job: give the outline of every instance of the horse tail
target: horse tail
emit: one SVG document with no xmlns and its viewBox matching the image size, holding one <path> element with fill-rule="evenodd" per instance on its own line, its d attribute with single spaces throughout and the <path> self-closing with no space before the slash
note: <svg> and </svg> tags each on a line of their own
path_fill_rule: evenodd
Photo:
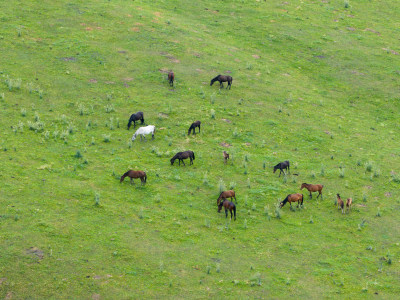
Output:
<svg viewBox="0 0 400 300">
<path fill-rule="evenodd" d="M 195 160 L 195 155 L 193 151 L 192 152 L 193 156 L 193 160 Z"/>
<path fill-rule="evenodd" d="M 142 118 L 140 118 L 142 125 L 144 122 L 144 116 L 143 112 L 140 112 L 140 117 Z"/>
<path fill-rule="evenodd" d="M 303 202 L 304 198 L 303 200 L 304 196 L 305 195 L 301 194 L 301 205 L 303 205 Z"/>
</svg>

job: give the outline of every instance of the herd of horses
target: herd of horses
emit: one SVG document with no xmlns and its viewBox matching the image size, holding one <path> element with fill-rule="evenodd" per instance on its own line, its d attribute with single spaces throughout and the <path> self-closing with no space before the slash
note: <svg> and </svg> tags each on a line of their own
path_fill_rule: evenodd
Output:
<svg viewBox="0 0 400 300">
<path fill-rule="evenodd" d="M 229 210 L 232 219 L 233 216 L 236 221 L 236 206 L 233 200 L 234 198 L 236 202 L 236 195 L 234 190 L 229 190 L 227 191 L 222 191 L 217 200 L 218 212 L 220 212 L 224 206 L 226 219 L 228 215 Z M 147 174 L 143 171 L 139 171 L 129 170 L 121 176 L 120 181 L 122 183 L 126 177 L 129 177 L 132 185 L 134 179 L 140 178 L 142 186 L 147 183 Z M 185 166 L 184 160 L 190 158 L 190 165 L 192 165 L 195 159 L 195 155 L 193 151 L 188 150 L 188 151 L 179 152 L 170 159 L 171 165 L 177 160 Z M 292 209 L 292 202 L 297 202 L 297 207 L 303 206 L 304 197 L 302 193 L 288 194 L 285 199 L 279 204 L 280 209 L 287 203 L 289 203 Z M 151 134 L 154 140 L 155 126 L 153 125 L 150 125 L 141 127 L 136 131 L 132 137 L 132 141 L 134 142 L 138 135 L 146 141 L 146 135 Z M 324 185 L 318 184 L 312 184 L 302 183 L 300 190 L 307 189 L 309 192 L 310 199 L 312 199 L 312 193 L 318 192 L 317 199 L 321 196 L 321 200 L 323 196 L 322 191 Z M 217 80 L 220 84 L 220 88 L 223 88 L 223 82 L 228 82 L 227 88 L 231 89 L 232 81 L 232 76 L 219 75 L 211 80 L 210 85 L 211 87 Z M 286 176 L 286 172 L 290 175 L 290 162 L 286 160 L 277 164 L 273 168 L 273 174 L 278 170 L 280 171 L 279 178 L 283 172 Z M 140 111 L 131 115 L 128 122 L 127 129 L 129 130 L 133 121 L 134 129 L 136 126 L 136 121 L 140 121 L 142 126 L 144 123 L 144 113 Z M 197 127 L 200 134 L 201 123 L 200 121 L 196 121 L 191 124 L 188 131 L 188 136 L 192 131 L 192 134 L 196 134 L 196 129 Z M 341 199 L 339 194 L 337 194 L 337 203 L 338 207 L 344 214 L 344 201 Z M 168 81 L 170 86 L 174 86 L 175 75 L 172 71 L 168 73 Z M 352 198 L 348 198 L 346 201 L 346 209 L 350 212 L 352 203 Z M 223 151 L 224 162 L 226 165 L 230 155 L 225 151 Z M 229 197 L 232 201 L 227 201 Z"/>
</svg>

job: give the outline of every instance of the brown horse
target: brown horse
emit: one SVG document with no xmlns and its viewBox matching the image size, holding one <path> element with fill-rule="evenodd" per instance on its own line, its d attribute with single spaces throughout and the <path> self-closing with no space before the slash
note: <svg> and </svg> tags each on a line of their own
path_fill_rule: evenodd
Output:
<svg viewBox="0 0 400 300">
<path fill-rule="evenodd" d="M 310 193 L 310 199 L 312 199 L 312 192 L 319 192 L 319 193 L 317 197 L 317 200 L 320 195 L 322 200 L 323 197 L 322 194 L 322 190 L 324 186 L 319 184 L 313 185 L 315 184 L 311 184 L 303 183 L 300 189 L 306 188 Z"/>
<path fill-rule="evenodd" d="M 133 180 L 135 178 L 140 178 L 141 182 L 142 185 L 146 183 L 147 181 L 147 176 L 145 172 L 143 171 L 139 171 L 129 170 L 121 176 L 120 183 L 122 183 L 127 176 L 131 178 L 130 179 L 131 184 L 134 183 Z"/>
<path fill-rule="evenodd" d="M 280 203 L 280 208 L 282 208 L 288 201 L 290 205 L 290 207 L 292 207 L 291 204 L 293 202 L 298 202 L 298 203 L 297 207 L 299 207 L 300 203 L 303 207 L 303 194 L 297 193 L 295 194 L 290 194 L 281 202 Z"/>
<path fill-rule="evenodd" d="M 170 86 L 173 86 L 174 80 L 174 74 L 171 70 L 168 74 L 168 79 Z"/>
<path fill-rule="evenodd" d="M 337 201 L 338 209 L 341 209 L 342 211 L 342 215 L 344 212 L 344 203 L 342 199 L 341 199 L 339 194 L 337 194 Z"/>
<path fill-rule="evenodd" d="M 352 199 L 353 198 L 348 198 L 346 202 L 346 209 L 350 212 L 351 211 Z"/>
<path fill-rule="evenodd" d="M 197 134 L 195 132 L 195 128 L 198 127 L 199 129 L 199 134 L 200 132 L 201 123 L 200 121 L 196 121 L 192 123 L 188 131 L 188 135 L 190 135 L 191 131 L 193 131 L 193 134 Z"/>
<path fill-rule="evenodd" d="M 222 199 L 231 198 L 231 201 L 234 197 L 236 203 L 236 201 L 237 201 L 235 196 L 235 192 L 232 190 L 227 190 L 229 191 L 225 191 L 221 192 L 217 200 L 217 205 L 219 205 L 221 200 Z"/>
<path fill-rule="evenodd" d="M 225 151 L 223 151 L 224 163 L 227 164 L 227 160 L 229 159 L 229 154 Z"/>
<path fill-rule="evenodd" d="M 228 82 L 228 84 L 227 88 L 231 89 L 232 80 L 233 80 L 231 76 L 223 75 L 219 75 L 217 76 L 211 80 L 210 85 L 211 87 L 215 81 L 218 81 L 220 84 L 220 88 L 223 88 L 223 82 Z"/>
<path fill-rule="evenodd" d="M 195 156 L 193 151 L 187 150 L 189 151 L 179 152 L 170 160 L 172 166 L 177 158 L 179 161 L 179 166 L 181 161 L 185 166 L 185 164 L 183 160 L 189 158 L 190 158 L 190 165 L 193 164 L 193 160 L 195 159 Z"/>
<path fill-rule="evenodd" d="M 231 220 L 232 218 L 232 210 L 234 214 L 234 220 L 236 220 L 236 207 L 234 203 L 229 201 L 224 198 L 220 204 L 219 204 L 218 208 L 218 212 L 219 214 L 223 206 L 225 209 L 226 219 L 228 215 L 228 209 L 229 209 L 231 216 Z"/>
</svg>

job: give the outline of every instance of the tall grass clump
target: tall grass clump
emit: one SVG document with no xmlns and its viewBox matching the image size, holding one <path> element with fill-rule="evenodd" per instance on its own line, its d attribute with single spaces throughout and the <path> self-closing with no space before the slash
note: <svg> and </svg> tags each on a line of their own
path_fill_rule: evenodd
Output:
<svg viewBox="0 0 400 300">
<path fill-rule="evenodd" d="M 105 109 L 106 113 L 110 113 L 115 111 L 114 106 L 111 104 L 107 105 L 106 104 Z"/>
<path fill-rule="evenodd" d="M 103 140 L 105 143 L 109 143 L 111 139 L 111 136 L 106 134 L 103 134 Z"/>
<path fill-rule="evenodd" d="M 21 116 L 24 117 L 25 117 L 27 112 L 25 108 L 22 108 L 20 112 L 21 112 Z"/>
<path fill-rule="evenodd" d="M 214 119 L 215 119 L 215 110 L 213 109 L 210 110 L 211 118 Z"/>
<path fill-rule="evenodd" d="M 344 178 L 345 176 L 345 172 L 344 168 L 339 168 L 339 176 L 340 178 Z"/>
<path fill-rule="evenodd" d="M 280 205 L 281 204 L 277 203 L 275 209 L 275 216 L 277 219 L 281 219 Z"/>
<path fill-rule="evenodd" d="M 95 195 L 95 204 L 93 204 L 97 207 L 101 206 L 100 205 L 100 194 L 96 192 Z"/>
<path fill-rule="evenodd" d="M 365 168 L 366 172 L 371 172 L 373 167 L 372 162 L 368 161 L 370 162 L 366 162 L 365 164 Z"/>
<path fill-rule="evenodd" d="M 269 222 L 271 219 L 271 217 L 269 213 L 269 206 L 264 206 L 264 213 L 268 220 Z"/>
<path fill-rule="evenodd" d="M 82 155 L 80 151 L 78 150 L 77 150 L 74 156 L 74 157 L 80 159 L 78 158 L 82 158 Z"/>
<path fill-rule="evenodd" d="M 204 175 L 203 180 L 203 184 L 207 186 L 209 185 L 208 176 L 207 172 L 205 172 Z"/>
<path fill-rule="evenodd" d="M 395 183 L 400 183 L 400 179 L 398 175 L 393 172 L 391 174 L 391 181 Z"/>
<path fill-rule="evenodd" d="M 344 2 L 344 6 L 346 9 L 350 7 L 350 3 L 349 0 L 345 0 Z"/>
<path fill-rule="evenodd" d="M 261 286 L 261 274 L 259 273 L 257 273 L 250 278 L 250 282 L 251 286 L 255 286 L 256 285 Z"/>
<path fill-rule="evenodd" d="M 219 180 L 219 193 L 220 193 L 226 190 L 226 187 L 224 182 L 222 178 Z"/>
<path fill-rule="evenodd" d="M 379 217 L 381 217 L 381 212 L 379 207 L 378 207 L 376 216 Z"/>
<path fill-rule="evenodd" d="M 321 167 L 320 176 L 323 176 L 321 177 L 325 176 L 325 167 L 323 164 Z"/>
<path fill-rule="evenodd" d="M 232 182 L 234 181 L 230 182 L 229 186 L 230 190 L 234 190 L 236 186 L 236 182 Z"/>
</svg>

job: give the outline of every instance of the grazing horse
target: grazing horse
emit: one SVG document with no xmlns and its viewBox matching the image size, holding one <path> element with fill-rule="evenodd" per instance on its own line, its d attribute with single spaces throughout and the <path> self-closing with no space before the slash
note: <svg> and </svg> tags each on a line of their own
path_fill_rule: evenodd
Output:
<svg viewBox="0 0 400 300">
<path fill-rule="evenodd" d="M 127 126 L 128 131 L 130 127 L 132 122 L 134 122 L 134 128 L 136 125 L 136 121 L 140 120 L 142 125 L 143 123 L 144 125 L 144 119 L 143 112 L 140 111 L 131 115 Z"/>
<path fill-rule="evenodd" d="M 189 150 L 190 151 L 178 152 L 170 161 L 172 166 L 177 158 L 179 161 L 179 166 L 181 161 L 185 165 L 184 161 L 182 160 L 189 158 L 190 158 L 190 165 L 193 164 L 193 161 L 195 158 L 194 152 Z"/>
<path fill-rule="evenodd" d="M 341 209 L 342 211 L 342 215 L 344 212 L 344 203 L 342 199 L 341 199 L 339 194 L 337 194 L 337 201 L 338 209 Z"/>
<path fill-rule="evenodd" d="M 225 191 L 221 192 L 217 200 L 217 205 L 219 205 L 221 200 L 222 199 L 231 198 L 231 201 L 234 197 L 236 203 L 237 201 L 235 196 L 235 192 L 232 190 L 227 190 L 229 191 Z"/>
<path fill-rule="evenodd" d="M 227 164 L 227 160 L 229 159 L 229 154 L 225 151 L 223 151 L 224 163 Z"/>
<path fill-rule="evenodd" d="M 274 165 L 273 172 L 274 174 L 278 168 L 280 171 L 279 176 L 280 178 L 282 171 L 285 175 L 285 172 L 283 172 L 284 168 L 285 169 L 289 172 L 290 175 L 290 165 L 289 161 L 279 162 L 275 167 Z"/>
<path fill-rule="evenodd" d="M 348 198 L 346 202 L 346 209 L 350 212 L 351 211 L 352 199 L 353 198 Z"/>
<path fill-rule="evenodd" d="M 192 123 L 188 131 L 188 135 L 190 135 L 191 131 L 193 131 L 193 134 L 197 134 L 195 132 L 195 128 L 198 127 L 199 129 L 199 134 L 200 132 L 200 127 L 201 123 L 200 121 L 196 121 Z"/>
<path fill-rule="evenodd" d="M 135 132 L 135 133 L 132 138 L 132 141 L 134 141 L 139 134 L 142 141 L 142 137 L 144 137 L 145 141 L 147 141 L 145 135 L 152 133 L 152 139 L 154 139 L 155 127 L 154 125 L 147 125 L 149 126 L 141 127 Z"/>
<path fill-rule="evenodd" d="M 319 184 L 313 185 L 315 184 L 311 184 L 303 183 L 300 189 L 306 188 L 310 193 L 310 199 L 312 199 L 312 192 L 319 192 L 319 193 L 317 197 L 317 200 L 320 195 L 322 200 L 323 197 L 322 194 L 322 190 L 324 186 Z"/>
<path fill-rule="evenodd" d="M 168 74 L 168 79 L 170 86 L 173 86 L 174 80 L 174 74 L 171 70 Z"/>
<path fill-rule="evenodd" d="M 147 176 L 145 172 L 143 171 L 139 171 L 129 170 L 121 176 L 120 183 L 122 183 L 127 176 L 130 177 L 130 182 L 131 184 L 134 183 L 133 180 L 135 178 L 140 178 L 141 182 L 142 185 L 146 183 L 147 181 Z"/>
<path fill-rule="evenodd" d="M 211 80 L 210 85 L 211 87 L 215 81 L 218 81 L 220 84 L 220 88 L 223 88 L 223 82 L 228 82 L 228 84 L 227 88 L 231 89 L 232 80 L 233 80 L 231 76 L 223 75 L 219 75 L 217 76 Z"/>
<path fill-rule="evenodd" d="M 298 203 L 297 207 L 299 207 L 300 203 L 303 207 L 303 194 L 297 193 L 295 194 L 290 194 L 281 202 L 280 203 L 280 208 L 282 208 L 288 201 L 290 205 L 290 207 L 292 207 L 291 204 L 293 202 L 298 202 Z"/>
<path fill-rule="evenodd" d="M 234 222 L 236 219 L 236 207 L 234 203 L 229 201 L 228 200 L 224 198 L 220 204 L 219 204 L 218 208 L 218 212 L 219 214 L 223 206 L 225 209 L 225 214 L 227 219 L 228 215 L 228 209 L 229 209 L 231 216 L 231 220 L 232 218 L 232 210 L 234 214 Z"/>
</svg>

